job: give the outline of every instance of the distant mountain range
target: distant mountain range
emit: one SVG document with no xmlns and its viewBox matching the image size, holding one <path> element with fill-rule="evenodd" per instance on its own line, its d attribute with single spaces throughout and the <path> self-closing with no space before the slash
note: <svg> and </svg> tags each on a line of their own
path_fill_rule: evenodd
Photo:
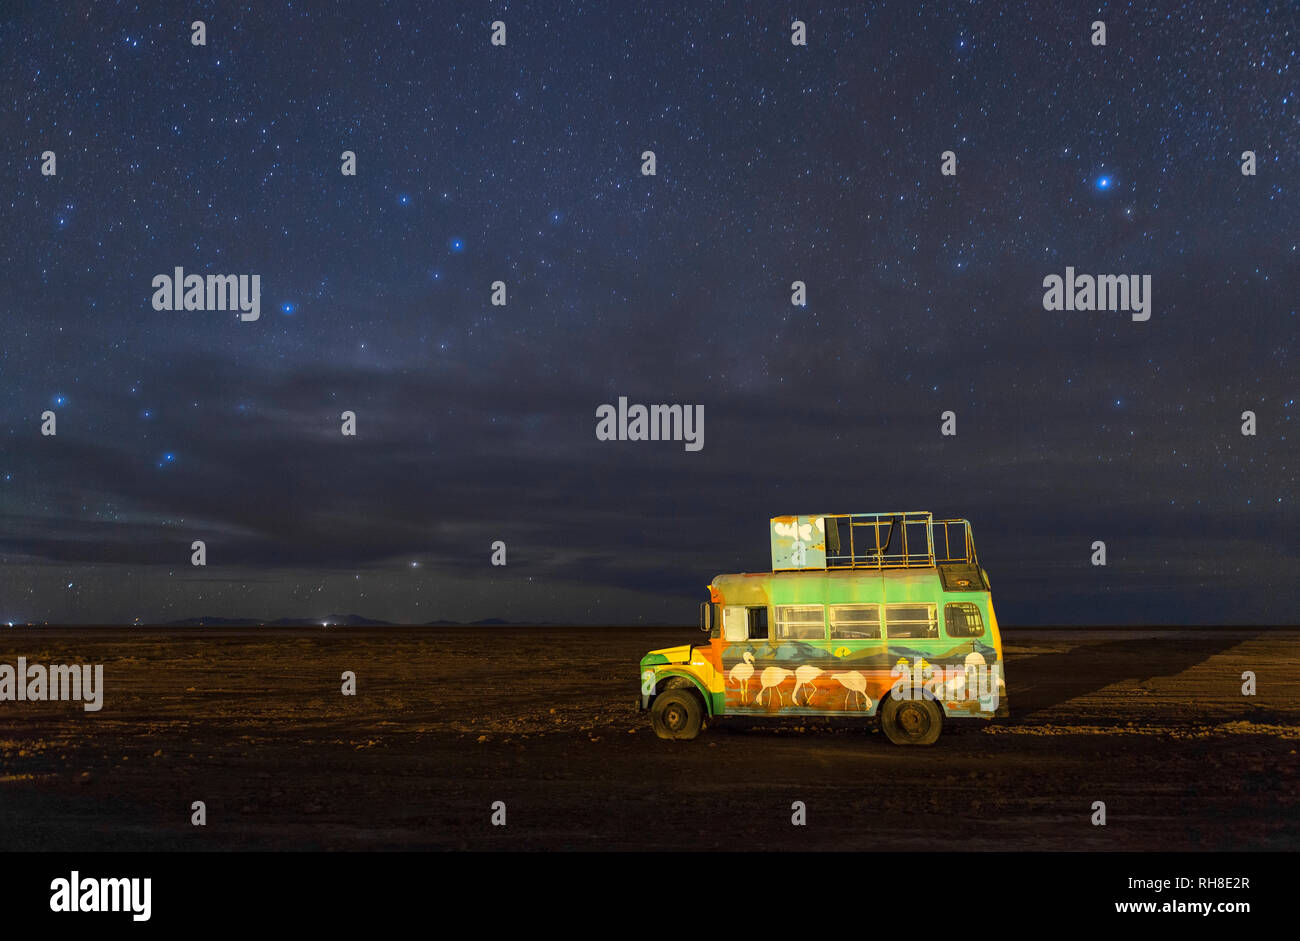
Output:
<svg viewBox="0 0 1300 941">
<path fill-rule="evenodd" d="M 356 614 L 332 614 L 323 617 L 313 618 L 281 618 L 273 620 L 211 616 L 194 617 L 169 622 L 164 626 L 189 627 L 208 627 L 217 626 L 240 627 L 256 626 L 277 627 L 350 626 L 373 627 L 387 627 L 404 626 L 388 621 L 369 618 Z M 411 626 L 554 626 L 553 622 L 514 622 L 497 618 L 488 618 L 469 622 L 441 619 Z"/>
</svg>

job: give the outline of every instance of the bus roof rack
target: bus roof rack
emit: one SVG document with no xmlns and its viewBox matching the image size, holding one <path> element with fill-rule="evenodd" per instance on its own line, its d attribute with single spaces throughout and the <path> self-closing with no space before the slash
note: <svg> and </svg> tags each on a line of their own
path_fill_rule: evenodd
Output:
<svg viewBox="0 0 1300 941">
<path fill-rule="evenodd" d="M 978 565 L 969 522 L 963 519 L 935 521 L 929 511 L 780 516 L 770 519 L 770 531 L 773 572 L 814 569 L 890 569 L 931 568 L 945 564 Z"/>
</svg>

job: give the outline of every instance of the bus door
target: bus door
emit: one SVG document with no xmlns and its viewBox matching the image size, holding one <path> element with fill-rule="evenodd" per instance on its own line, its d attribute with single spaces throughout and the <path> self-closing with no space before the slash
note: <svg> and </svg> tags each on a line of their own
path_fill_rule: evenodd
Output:
<svg viewBox="0 0 1300 941">
<path fill-rule="evenodd" d="M 727 712 L 740 711 L 753 708 L 754 699 L 759 689 L 759 675 L 762 669 L 761 662 L 768 650 L 770 639 L 768 610 L 767 606 L 723 605 L 722 610 L 721 662 L 724 681 Z"/>
</svg>

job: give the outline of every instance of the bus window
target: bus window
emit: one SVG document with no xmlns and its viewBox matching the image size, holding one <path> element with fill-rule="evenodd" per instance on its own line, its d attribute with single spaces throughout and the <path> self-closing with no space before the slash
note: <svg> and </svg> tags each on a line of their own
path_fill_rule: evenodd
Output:
<svg viewBox="0 0 1300 941">
<path fill-rule="evenodd" d="M 830 638 L 835 639 L 879 639 L 881 635 L 879 604 L 855 604 L 853 605 L 832 605 L 828 607 L 830 630 Z"/>
<path fill-rule="evenodd" d="M 946 633 L 953 638 L 976 637 L 984 635 L 984 627 L 980 611 L 977 605 L 967 602 L 947 603 L 945 607 Z"/>
<path fill-rule="evenodd" d="M 826 636 L 824 605 L 788 605 L 776 607 L 776 639 L 824 640 Z"/>
<path fill-rule="evenodd" d="M 724 606 L 723 611 L 723 639 L 729 642 L 743 641 L 749 638 L 747 610 L 744 606 Z"/>
<path fill-rule="evenodd" d="M 769 636 L 767 612 L 767 607 L 725 606 L 723 610 L 723 639 L 729 642 L 738 642 L 748 640 L 767 640 Z"/>
<path fill-rule="evenodd" d="M 938 638 L 936 614 L 936 606 L 932 604 L 891 604 L 885 606 L 886 635 L 890 638 Z"/>
</svg>

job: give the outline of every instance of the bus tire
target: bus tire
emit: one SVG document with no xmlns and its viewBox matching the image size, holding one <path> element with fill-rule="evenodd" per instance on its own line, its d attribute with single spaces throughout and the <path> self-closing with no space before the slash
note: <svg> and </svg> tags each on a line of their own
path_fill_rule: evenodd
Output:
<svg viewBox="0 0 1300 941">
<path fill-rule="evenodd" d="M 880 724 L 882 730 L 891 743 L 898 745 L 931 745 L 939 738 L 943 723 L 942 711 L 934 701 L 927 699 L 896 699 L 888 695 L 880 710 Z"/>
<path fill-rule="evenodd" d="M 655 733 L 660 739 L 677 740 L 690 740 L 697 737 L 703 726 L 703 704 L 693 690 L 681 688 L 670 688 L 659 694 L 651 705 L 651 721 Z"/>
</svg>

